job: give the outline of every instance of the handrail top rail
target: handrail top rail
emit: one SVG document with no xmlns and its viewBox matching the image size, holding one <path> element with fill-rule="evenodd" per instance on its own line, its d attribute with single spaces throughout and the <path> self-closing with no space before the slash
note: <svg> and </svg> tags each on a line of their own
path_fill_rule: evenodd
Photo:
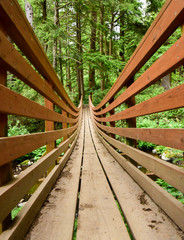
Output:
<svg viewBox="0 0 184 240">
<path fill-rule="evenodd" d="M 176 29 L 178 27 L 183 23 L 184 5 L 184 0 L 167 0 L 160 12 L 146 33 L 133 54 L 117 79 L 107 94 L 104 98 L 98 105 L 93 107 L 93 111 L 100 111 L 101 108 L 117 94 L 119 90 L 129 82 L 139 70 L 167 39 Z"/>
<path fill-rule="evenodd" d="M 71 109 L 78 113 L 79 109 L 75 106 L 70 99 L 59 79 L 47 57 L 33 30 L 30 25 L 23 11 L 17 1 L 18 0 L 0 0 L 0 18 L 2 27 L 5 29 L 8 35 L 16 44 L 29 60 L 36 68 L 45 79 L 50 82 L 54 89 L 63 99 L 65 103 L 69 105 Z M 6 27 L 8 24 L 8 28 Z"/>
</svg>

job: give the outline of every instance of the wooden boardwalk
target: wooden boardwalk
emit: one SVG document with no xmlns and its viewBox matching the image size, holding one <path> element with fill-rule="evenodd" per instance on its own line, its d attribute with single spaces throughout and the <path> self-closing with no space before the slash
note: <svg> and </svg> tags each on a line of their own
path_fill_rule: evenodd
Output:
<svg viewBox="0 0 184 240">
<path fill-rule="evenodd" d="M 88 108 L 84 108 L 83 115 L 83 119 L 79 137 L 73 152 L 63 171 L 59 177 L 25 239 L 28 240 L 46 240 L 73 239 L 74 227 L 74 222 L 77 222 L 77 232 L 76 239 L 83 240 L 95 240 L 99 239 L 108 240 L 134 239 L 147 240 L 162 239 L 173 240 L 182 239 L 182 233 L 174 223 L 169 218 L 132 179 L 109 153 L 97 136 L 92 125 Z M 128 225 L 131 237 L 128 232 L 126 226 Z"/>
</svg>

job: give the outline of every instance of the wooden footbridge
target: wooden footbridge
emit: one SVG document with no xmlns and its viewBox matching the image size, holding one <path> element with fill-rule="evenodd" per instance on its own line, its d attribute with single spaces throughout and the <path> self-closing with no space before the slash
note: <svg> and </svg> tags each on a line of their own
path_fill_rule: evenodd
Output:
<svg viewBox="0 0 184 240">
<path fill-rule="evenodd" d="M 59 80 L 19 5 L 17 0 L 0 0 L 0 187 L 0 240 L 43 239 L 55 240 L 64 239 L 94 240 L 99 239 L 108 240 L 137 239 L 144 240 L 163 239 L 171 240 L 184 239 L 184 205 L 172 196 L 152 180 L 153 176 L 161 178 L 184 194 L 184 169 L 143 152 L 136 148 L 136 140 L 141 140 L 178 149 L 184 150 L 184 129 L 166 129 L 136 128 L 136 117 L 184 107 L 184 84 L 178 86 L 136 105 L 135 96 L 184 63 L 184 38 L 182 34 L 176 43 L 167 51 L 135 81 L 134 76 L 172 34 L 178 28 L 184 25 L 184 0 L 168 0 L 142 40 L 127 64 L 107 95 L 98 106 L 94 106 L 89 97 L 89 106 L 82 107 L 82 99 L 78 107 L 73 104 Z M 47 131 L 28 135 L 8 137 L 6 132 L 8 115 L 15 115 L 44 120 Z M 13 74 L 40 94 L 45 98 L 45 107 L 7 88 L 7 71 Z M 47 144 L 46 154 L 39 160 L 16 177 L 12 176 L 11 161 Z M 43 181 L 16 217 L 11 221 L 11 212 L 21 200 L 44 175 Z M 127 121 L 127 128 L 116 127 L 117 122 L 123 120 Z M 54 130 L 54 122 L 62 123 L 62 129 Z M 149 174 L 143 173 L 137 166 L 142 166 L 149 170 Z M 119 112 L 117 108 L 126 103 L 127 109 Z M 126 143 L 116 140 L 117 136 L 126 137 Z M 58 106 L 61 111 L 56 113 L 54 105 Z M 62 138 L 62 143 L 56 145 L 56 140 Z"/>
</svg>

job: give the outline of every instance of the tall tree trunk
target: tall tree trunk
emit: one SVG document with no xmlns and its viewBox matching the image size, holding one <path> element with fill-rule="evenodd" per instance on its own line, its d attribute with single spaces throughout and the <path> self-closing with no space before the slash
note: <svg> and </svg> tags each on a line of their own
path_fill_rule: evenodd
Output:
<svg viewBox="0 0 184 240">
<path fill-rule="evenodd" d="M 69 92 L 73 91 L 72 90 L 71 80 L 70 67 L 70 47 L 69 32 L 69 9 L 67 9 L 67 23 L 66 27 L 67 35 L 67 42 L 66 55 L 68 58 L 66 62 L 66 85 L 68 88 Z"/>
<path fill-rule="evenodd" d="M 61 41 L 59 41 L 59 62 L 60 74 L 60 78 L 62 85 L 63 83 L 63 66 L 62 63 L 63 65 L 62 60 L 62 50 Z"/>
<path fill-rule="evenodd" d="M 47 4 L 46 0 L 44 0 L 42 3 L 42 9 L 43 23 L 46 24 L 47 16 Z M 45 41 L 44 39 L 43 43 L 43 47 L 45 51 L 46 53 L 48 49 L 48 46 Z"/>
<path fill-rule="evenodd" d="M 120 52 L 119 54 L 123 62 L 124 60 L 125 62 L 125 55 L 124 57 L 125 52 L 124 47 L 124 34 L 125 36 L 124 28 L 124 24 L 123 13 L 124 12 L 120 11 L 120 39 L 122 43 L 121 47 Z"/>
<path fill-rule="evenodd" d="M 112 54 L 112 34 L 114 27 L 114 23 L 115 13 L 112 11 L 111 21 L 110 26 L 110 33 L 109 48 L 109 56 L 113 55 Z"/>
<path fill-rule="evenodd" d="M 57 38 L 58 37 L 54 38 L 53 53 L 53 66 L 56 71 L 57 65 L 57 41 L 58 43 Z M 58 0 L 56 0 L 54 6 L 54 24 L 57 26 L 59 26 L 59 15 L 58 4 Z"/>
<path fill-rule="evenodd" d="M 91 31 L 90 46 L 90 50 L 91 52 L 95 52 L 96 48 L 96 27 L 97 17 L 97 13 L 93 5 L 91 15 Z M 91 88 L 95 86 L 95 69 L 90 66 L 89 69 L 89 87 Z"/>
<path fill-rule="evenodd" d="M 69 90 L 69 92 L 72 92 L 71 79 L 70 65 L 70 61 L 68 58 L 67 64 L 66 73 L 67 77 L 66 75 L 67 80 L 67 84 L 66 82 L 67 87 Z"/>
<path fill-rule="evenodd" d="M 104 7 L 103 0 L 100 0 L 100 23 L 102 27 L 104 24 Z M 105 78 L 103 68 L 103 63 L 100 64 L 101 68 L 100 72 L 101 82 L 101 90 L 103 91 L 105 88 Z M 103 32 L 103 28 L 101 28 L 100 35 L 100 52 L 102 56 L 104 53 L 103 48 L 104 36 Z"/>
<path fill-rule="evenodd" d="M 83 70 L 83 60 L 82 56 L 83 52 L 82 48 L 81 33 L 81 20 L 80 22 L 81 16 L 81 8 L 80 1 L 78 1 L 75 6 L 76 10 L 76 25 L 77 29 L 76 32 L 77 44 L 78 60 L 76 64 L 77 72 L 77 79 L 78 85 L 79 99 L 80 99 L 82 95 L 84 98 L 84 87 Z"/>
<path fill-rule="evenodd" d="M 44 0 L 42 4 L 43 14 L 43 21 L 46 22 L 47 16 L 47 2 L 48 1 Z"/>
<path fill-rule="evenodd" d="M 26 16 L 31 26 L 33 27 L 33 9 L 31 4 L 26 0 L 25 3 L 25 10 Z"/>
</svg>

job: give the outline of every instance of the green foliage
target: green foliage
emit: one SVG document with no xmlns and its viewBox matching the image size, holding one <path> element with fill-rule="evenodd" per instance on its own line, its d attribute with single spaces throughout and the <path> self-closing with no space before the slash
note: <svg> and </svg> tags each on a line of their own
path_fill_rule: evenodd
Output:
<svg viewBox="0 0 184 240">
<path fill-rule="evenodd" d="M 39 160 L 46 151 L 46 146 L 43 146 L 33 151 L 32 154 L 35 161 Z"/>
<path fill-rule="evenodd" d="M 169 184 L 163 180 L 161 179 L 157 179 L 156 183 L 162 187 L 163 188 L 174 197 L 180 201 L 180 202 L 184 204 L 184 194 L 176 189 L 176 188 L 173 187 Z"/>
<path fill-rule="evenodd" d="M 13 220 L 17 215 L 23 207 L 20 207 L 16 206 L 11 212 L 11 219 Z"/>
<path fill-rule="evenodd" d="M 93 103 L 95 106 L 99 104 L 103 98 L 104 98 L 108 91 L 108 89 L 107 89 L 103 91 L 102 91 L 99 89 L 97 90 L 93 93 L 93 98 L 92 96 L 93 100 Z"/>
<path fill-rule="evenodd" d="M 152 143 L 147 142 L 138 140 L 138 148 L 144 150 L 149 150 L 153 149 L 156 145 Z"/>
<path fill-rule="evenodd" d="M 77 230 L 78 222 L 78 218 L 75 218 L 74 227 L 73 240 L 76 240 Z"/>
<path fill-rule="evenodd" d="M 14 126 L 11 126 L 12 122 L 13 121 L 9 121 L 8 126 L 8 136 L 13 136 L 22 135 L 29 134 L 29 133 L 26 127 L 20 124 L 20 123 L 19 119 Z"/>
</svg>

